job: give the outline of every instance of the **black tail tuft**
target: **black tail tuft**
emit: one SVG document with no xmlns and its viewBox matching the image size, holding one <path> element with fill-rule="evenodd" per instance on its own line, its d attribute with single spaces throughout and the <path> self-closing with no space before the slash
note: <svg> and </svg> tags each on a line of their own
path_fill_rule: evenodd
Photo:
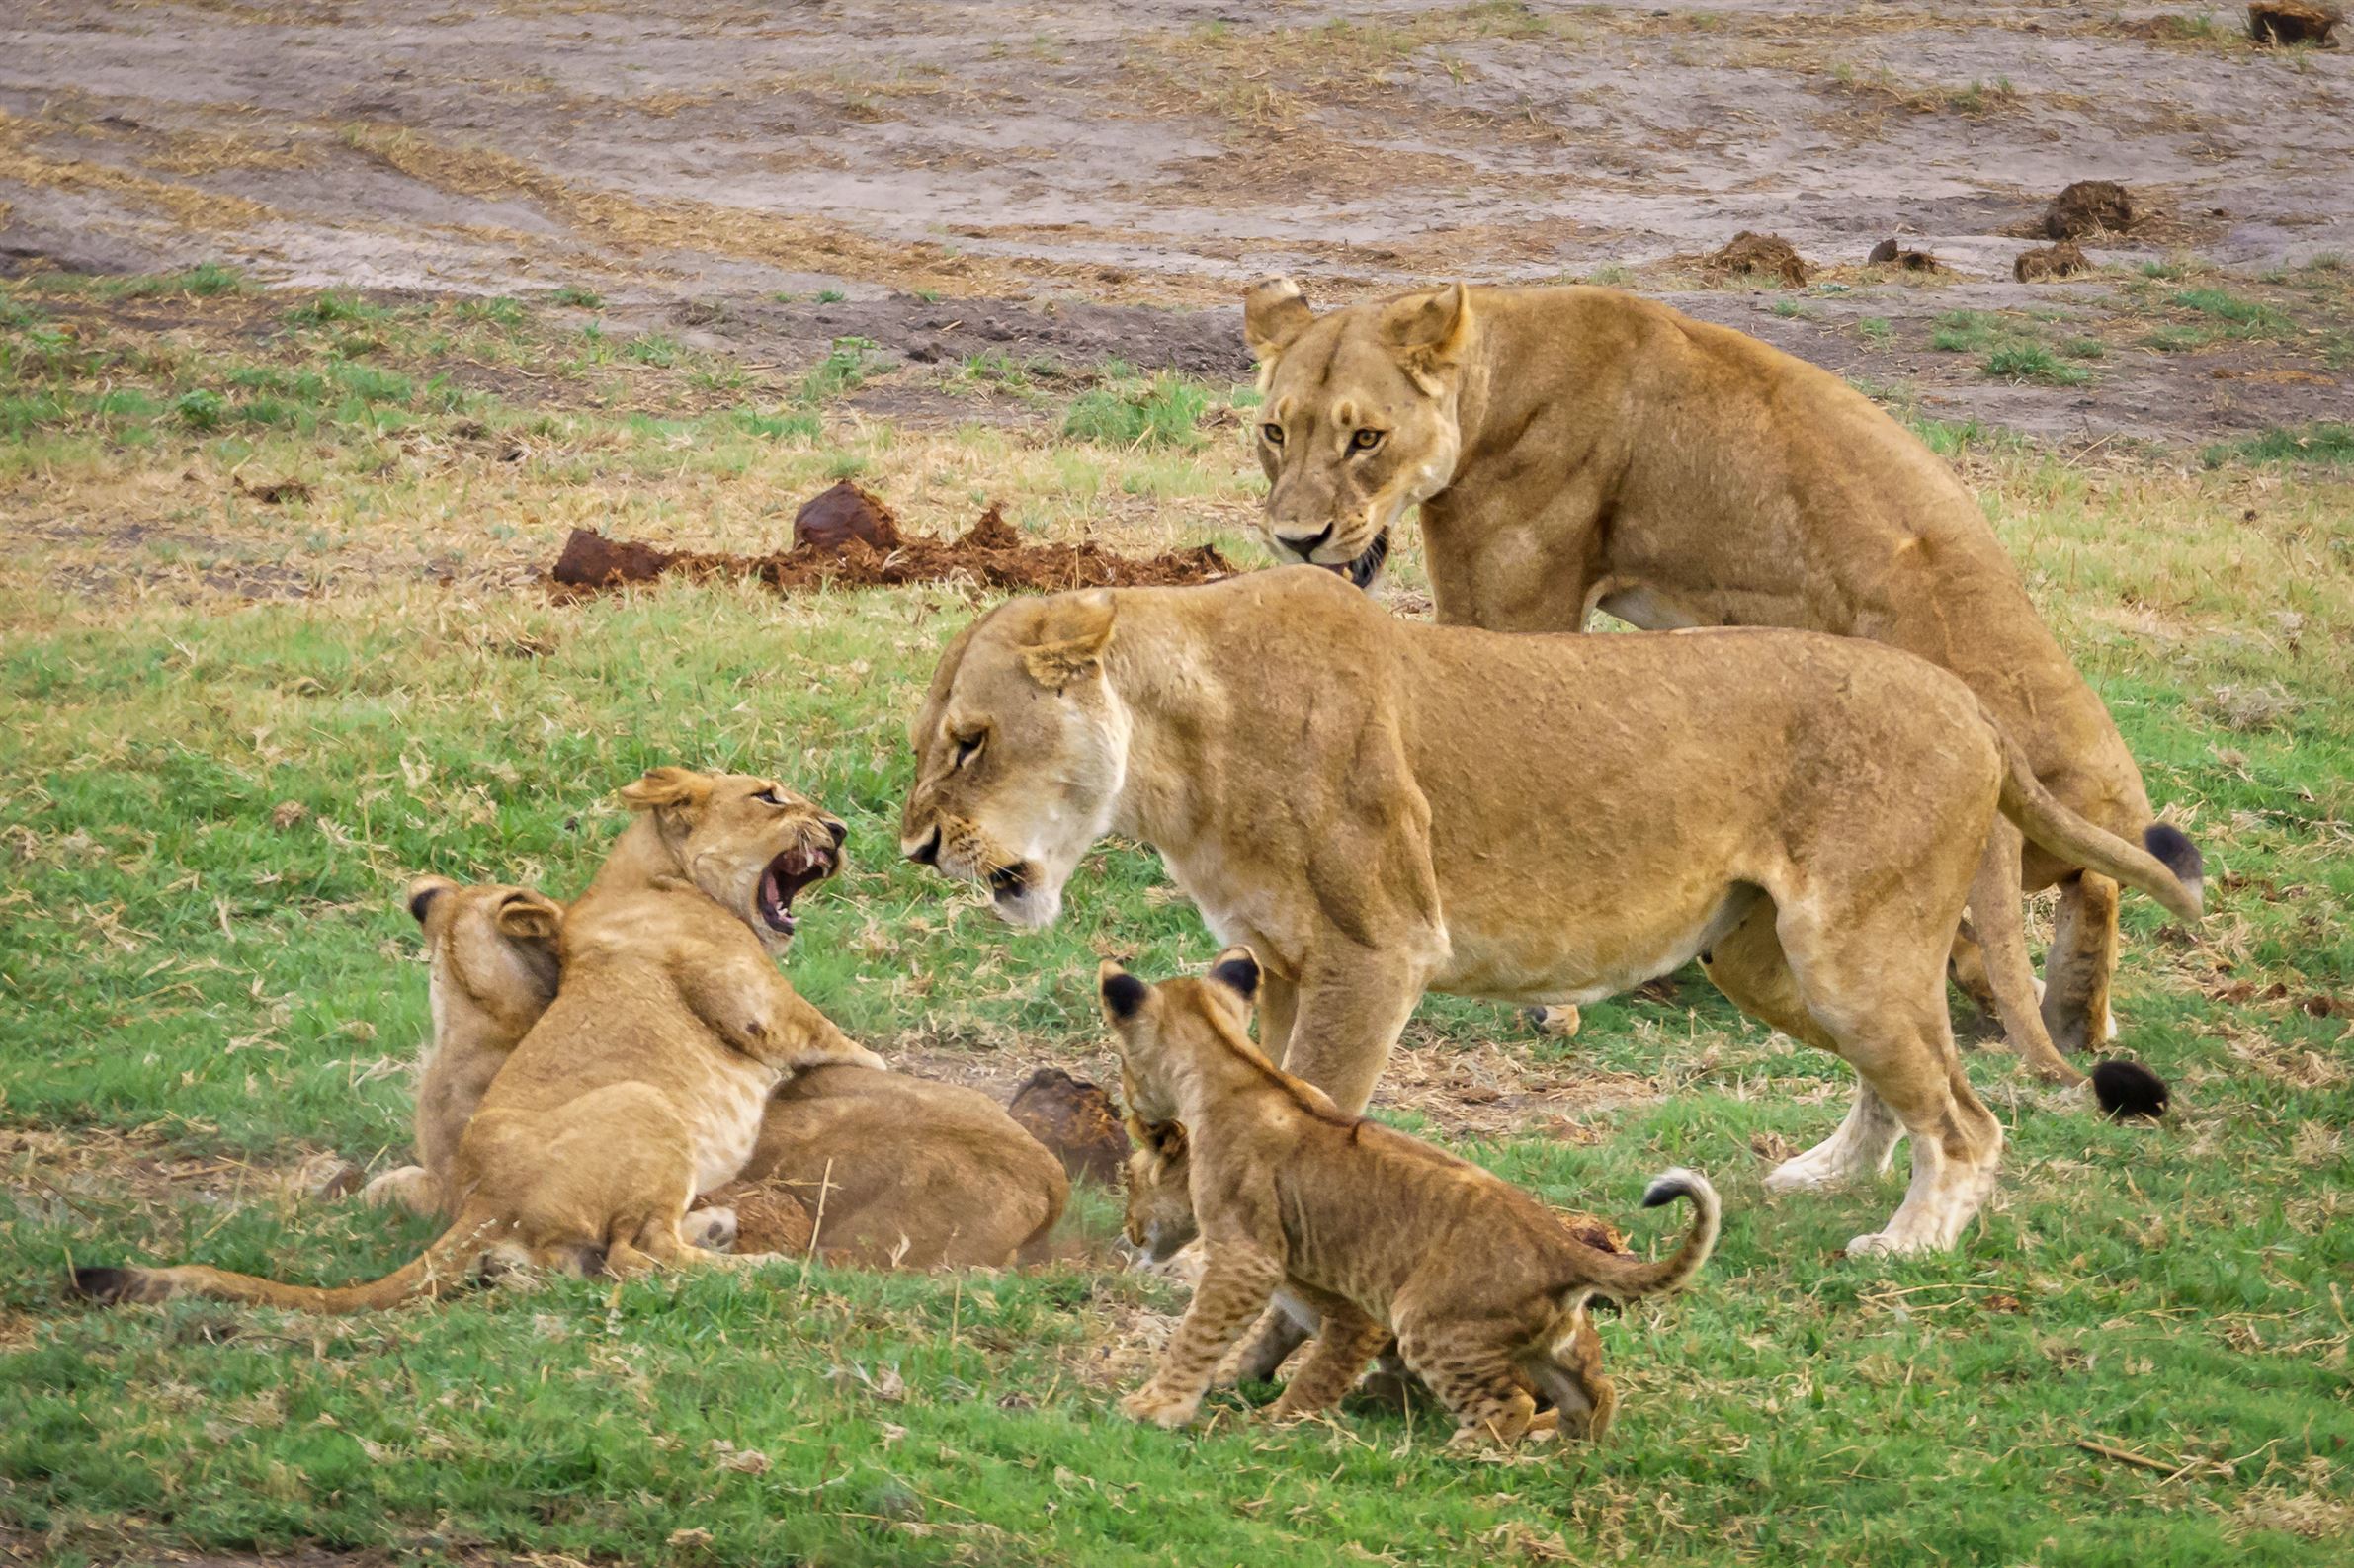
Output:
<svg viewBox="0 0 2354 1568">
<path fill-rule="evenodd" d="M 2144 847 L 2164 865 L 2195 897 L 2203 897 L 2203 857 L 2194 843 L 2182 831 L 2164 823 L 2152 823 L 2143 832 Z"/>
<path fill-rule="evenodd" d="M 1661 1206 L 1680 1197 L 1697 1197 L 1690 1172 L 1678 1167 L 1662 1174 L 1647 1187 L 1640 1201 L 1645 1208 Z"/>
<path fill-rule="evenodd" d="M 2170 1091 L 2164 1081 L 2146 1067 L 2126 1060 L 2112 1059 L 2096 1062 L 2089 1076 L 2097 1100 L 2104 1114 L 2114 1118 L 2157 1118 L 2164 1114 L 2170 1104 Z"/>
<path fill-rule="evenodd" d="M 137 1271 L 109 1267 L 76 1267 L 71 1276 L 71 1289 L 78 1295 L 104 1303 L 120 1302 L 132 1296 L 137 1282 Z"/>
</svg>

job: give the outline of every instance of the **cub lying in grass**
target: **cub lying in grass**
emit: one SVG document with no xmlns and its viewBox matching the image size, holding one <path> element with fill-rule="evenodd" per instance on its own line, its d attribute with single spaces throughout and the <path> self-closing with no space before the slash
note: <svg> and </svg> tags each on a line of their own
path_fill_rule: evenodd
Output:
<svg viewBox="0 0 2354 1568">
<path fill-rule="evenodd" d="M 297 1286 L 203 1267 L 76 1269 L 74 1287 L 100 1300 L 156 1300 L 181 1293 L 322 1312 L 358 1311 L 450 1292 L 485 1261 L 620 1274 L 720 1258 L 689 1246 L 679 1231 L 691 1197 L 735 1176 L 752 1152 L 770 1095 L 787 1071 L 826 1062 L 883 1063 L 799 998 L 773 962 L 792 935 L 792 897 L 836 870 L 842 825 L 771 780 L 658 768 L 621 793 L 638 815 L 561 925 L 561 978 L 554 1001 L 498 1072 L 460 1142 L 448 1181 L 460 1203 L 454 1225 L 411 1264 L 375 1282 L 329 1290 Z"/>
<path fill-rule="evenodd" d="M 1574 1237 L 1530 1194 L 1420 1140 L 1337 1110 L 1329 1097 L 1273 1067 L 1244 1032 L 1261 970 L 1247 949 L 1228 949 L 1206 978 L 1149 984 L 1107 962 L 1099 975 L 1100 995 L 1122 1058 L 1128 1105 L 1147 1122 L 1181 1121 L 1190 1131 L 1190 1195 L 1206 1250 L 1202 1281 L 1153 1377 L 1122 1404 L 1127 1414 L 1173 1428 L 1191 1420 L 1221 1357 L 1281 1289 L 1303 1301 L 1322 1322 L 1313 1351 L 1273 1413 L 1282 1419 L 1327 1406 L 1349 1388 L 1386 1332 L 1395 1334 L 1402 1359 L 1458 1420 L 1457 1444 L 1517 1442 L 1533 1425 L 1532 1383 L 1555 1402 L 1564 1434 L 1592 1434 L 1615 1406 L 1584 1306 L 1596 1294 L 1622 1301 L 1678 1288 L 1704 1265 L 1719 1232 L 1720 1201 L 1705 1178 L 1677 1169 L 1651 1183 L 1645 1206 L 1689 1197 L 1696 1216 L 1682 1248 L 1653 1265 L 1599 1251 Z"/>
<path fill-rule="evenodd" d="M 398 1204 L 418 1214 L 449 1214 L 454 1210 L 447 1179 L 461 1139 L 496 1073 L 555 998 L 559 968 L 558 941 L 563 907 L 535 889 L 501 884 L 467 885 L 429 875 L 410 883 L 406 905 L 421 927 L 429 964 L 434 1032 L 422 1061 L 415 1120 L 417 1164 L 385 1172 L 368 1183 L 362 1197 L 376 1206 Z"/>
<path fill-rule="evenodd" d="M 783 1082 L 763 1114 L 758 1139 L 739 1177 L 710 1193 L 690 1211 L 682 1232 L 691 1242 L 754 1253 L 805 1250 L 815 1218 L 815 1242 L 827 1256 L 863 1265 L 912 1268 L 994 1267 L 1037 1257 L 1067 1202 L 1068 1181 L 1058 1161 L 987 1096 L 968 1088 L 845 1063 L 810 1068 Z M 447 1169 L 491 1079 L 557 993 L 562 906 L 531 889 L 426 877 L 411 885 L 410 910 L 422 924 L 431 966 L 435 1029 L 420 1083 L 416 1140 L 421 1163 L 386 1173 L 369 1184 L 370 1201 L 398 1201 L 418 1212 L 449 1212 Z"/>
</svg>

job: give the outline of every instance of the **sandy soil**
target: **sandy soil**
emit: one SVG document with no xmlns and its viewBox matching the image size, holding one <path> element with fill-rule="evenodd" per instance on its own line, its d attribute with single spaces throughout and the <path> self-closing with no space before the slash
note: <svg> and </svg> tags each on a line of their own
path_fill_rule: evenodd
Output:
<svg viewBox="0 0 2354 1568">
<path fill-rule="evenodd" d="M 2149 217 L 2090 248 L 2099 262 L 2191 254 L 2251 273 L 2354 247 L 2354 50 L 2275 50 L 2171 27 L 2194 12 L 2041 3 L 1563 5 L 1061 3 L 617 7 L 544 0 L 433 11 L 388 0 L 166 4 L 18 0 L 0 32 L 0 262 L 144 271 L 220 258 L 284 283 L 499 292 L 583 285 L 651 319 L 718 299 L 741 305 L 705 331 L 754 357 L 811 356 L 850 333 L 916 360 L 997 350 L 1224 373 L 1243 368 L 1229 305 L 1241 281 L 1293 271 L 1331 296 L 1445 276 L 1533 281 L 1633 267 L 1638 284 L 1859 377 L 1920 381 L 1931 410 L 2056 434 L 2204 435 L 2343 413 L 2340 365 L 2243 345 L 2219 360 L 2143 353 L 2082 388 L 2019 387 L 1923 356 L 1928 321 L 1950 309 L 2051 304 L 2095 326 L 2126 309 L 2113 285 L 2015 286 L 2008 271 L 2051 193 L 2079 177 L 2124 181 Z M 1849 288 L 1784 317 L 1756 290 L 1695 290 L 1668 259 L 1713 249 L 1741 228 L 1777 231 Z M 1937 288 L 1904 288 L 1857 270 L 1873 243 L 1898 235 L 1955 269 Z"/>
</svg>

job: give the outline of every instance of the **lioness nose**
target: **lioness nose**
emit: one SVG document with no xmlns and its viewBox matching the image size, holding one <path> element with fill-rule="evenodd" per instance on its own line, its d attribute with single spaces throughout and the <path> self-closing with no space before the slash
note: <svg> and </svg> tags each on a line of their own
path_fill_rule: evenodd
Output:
<svg viewBox="0 0 2354 1568">
<path fill-rule="evenodd" d="M 1334 529 L 1328 523 L 1322 530 L 1310 536 L 1277 536 L 1277 541 L 1282 548 L 1293 553 L 1302 561 L 1309 560 L 1315 550 L 1329 539 Z"/>
<path fill-rule="evenodd" d="M 941 842 L 940 830 L 936 825 L 919 845 L 906 851 L 907 858 L 916 864 L 929 866 L 936 865 Z"/>
</svg>

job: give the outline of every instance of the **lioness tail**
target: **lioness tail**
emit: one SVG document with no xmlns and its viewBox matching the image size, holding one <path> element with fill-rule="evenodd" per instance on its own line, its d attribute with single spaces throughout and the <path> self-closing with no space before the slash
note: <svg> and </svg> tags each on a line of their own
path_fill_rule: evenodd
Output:
<svg viewBox="0 0 2354 1568">
<path fill-rule="evenodd" d="M 2203 863 L 2197 848 L 2175 827 L 2153 823 L 2144 831 L 2144 846 L 2135 845 L 2084 818 L 2046 790 L 2009 734 L 1988 714 L 1987 719 L 2006 763 L 1998 809 L 2033 843 L 2069 863 L 2098 872 L 2148 894 L 2185 922 L 2196 922 L 2203 914 Z"/>
<path fill-rule="evenodd" d="M 76 1267 L 70 1281 L 75 1293 L 104 1303 L 162 1301 L 178 1294 L 321 1313 L 346 1313 L 392 1306 L 418 1296 L 438 1296 L 461 1282 L 480 1256 L 490 1225 L 479 1217 L 464 1216 L 412 1262 L 378 1280 L 338 1288 L 298 1286 L 194 1264 L 156 1269 Z"/>
</svg>

